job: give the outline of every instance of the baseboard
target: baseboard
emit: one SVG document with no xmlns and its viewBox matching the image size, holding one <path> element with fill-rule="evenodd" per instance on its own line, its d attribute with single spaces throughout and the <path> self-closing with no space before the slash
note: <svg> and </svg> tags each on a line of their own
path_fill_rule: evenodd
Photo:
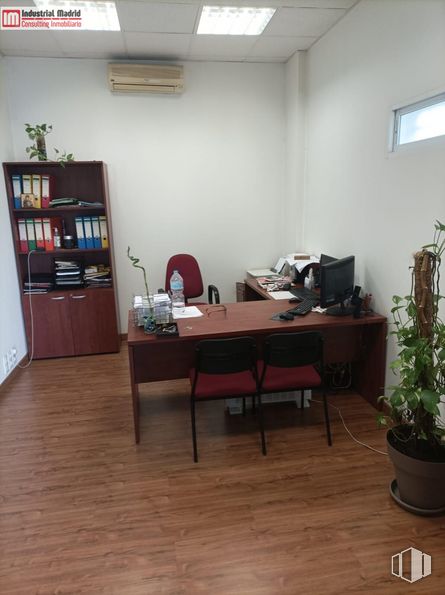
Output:
<svg viewBox="0 0 445 595">
<path fill-rule="evenodd" d="M 121 341 L 127 341 L 128 337 L 128 334 L 126 333 L 124 334 L 120 334 L 120 337 Z"/>
</svg>

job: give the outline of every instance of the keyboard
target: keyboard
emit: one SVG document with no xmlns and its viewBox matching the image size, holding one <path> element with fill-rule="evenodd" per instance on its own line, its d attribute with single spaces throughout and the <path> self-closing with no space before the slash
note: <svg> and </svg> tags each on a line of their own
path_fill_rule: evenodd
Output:
<svg viewBox="0 0 445 595">
<path fill-rule="evenodd" d="M 301 315 L 305 315 L 311 311 L 313 307 L 317 305 L 318 301 L 314 299 L 306 298 L 299 305 L 294 308 L 288 310 L 289 313 L 294 315 L 295 316 Z"/>
<path fill-rule="evenodd" d="M 290 291 L 293 295 L 301 300 L 309 299 L 319 301 L 319 294 L 311 290 L 304 288 L 292 288 Z"/>
</svg>

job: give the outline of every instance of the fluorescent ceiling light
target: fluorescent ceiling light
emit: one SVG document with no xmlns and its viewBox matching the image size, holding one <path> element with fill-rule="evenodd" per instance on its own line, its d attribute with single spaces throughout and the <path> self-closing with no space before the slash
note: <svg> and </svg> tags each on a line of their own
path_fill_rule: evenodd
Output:
<svg viewBox="0 0 445 595">
<path fill-rule="evenodd" d="M 202 10 L 197 32 L 199 34 L 224 35 L 260 35 L 263 31 L 275 12 L 274 8 L 239 7 L 233 6 L 225 7 L 221 6 L 204 6 Z"/>
<path fill-rule="evenodd" d="M 82 23 L 81 30 L 120 31 L 120 25 L 114 1 L 100 0 L 101 1 L 67 0 L 34 0 L 34 4 L 40 9 L 45 10 L 57 9 L 70 10 L 81 9 Z"/>
</svg>

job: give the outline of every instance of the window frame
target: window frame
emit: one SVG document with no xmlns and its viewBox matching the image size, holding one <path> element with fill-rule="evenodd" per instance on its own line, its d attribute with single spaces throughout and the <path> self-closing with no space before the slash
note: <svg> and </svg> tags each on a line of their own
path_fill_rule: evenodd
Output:
<svg viewBox="0 0 445 595">
<path fill-rule="evenodd" d="M 401 118 L 405 115 L 440 103 L 445 102 L 445 92 L 441 92 L 425 99 L 414 102 L 404 106 L 393 109 L 393 123 L 392 146 L 392 151 L 396 151 L 397 149 L 418 143 L 440 138 L 445 136 L 445 134 L 441 134 L 436 136 L 426 138 L 401 144 L 400 139 Z"/>
</svg>

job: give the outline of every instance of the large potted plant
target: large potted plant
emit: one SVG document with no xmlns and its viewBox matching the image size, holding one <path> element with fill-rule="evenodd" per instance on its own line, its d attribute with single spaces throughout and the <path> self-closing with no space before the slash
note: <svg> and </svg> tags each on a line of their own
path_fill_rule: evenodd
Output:
<svg viewBox="0 0 445 595">
<path fill-rule="evenodd" d="M 386 409 L 379 417 L 380 424 L 390 426 L 387 435 L 388 453 L 394 465 L 396 478 L 391 484 L 391 494 L 400 505 L 414 513 L 423 514 L 436 514 L 445 512 L 445 428 L 440 417 L 440 404 L 445 392 L 445 325 L 440 316 L 441 297 L 439 287 L 441 258 L 445 249 L 445 225 L 436 222 L 433 243 L 426 245 L 414 255 L 411 290 L 407 297 L 394 296 L 392 312 L 394 327 L 393 333 L 399 349 L 398 358 L 390 366 L 399 377 L 398 385 L 390 387 L 389 396 L 382 397 Z"/>
</svg>

